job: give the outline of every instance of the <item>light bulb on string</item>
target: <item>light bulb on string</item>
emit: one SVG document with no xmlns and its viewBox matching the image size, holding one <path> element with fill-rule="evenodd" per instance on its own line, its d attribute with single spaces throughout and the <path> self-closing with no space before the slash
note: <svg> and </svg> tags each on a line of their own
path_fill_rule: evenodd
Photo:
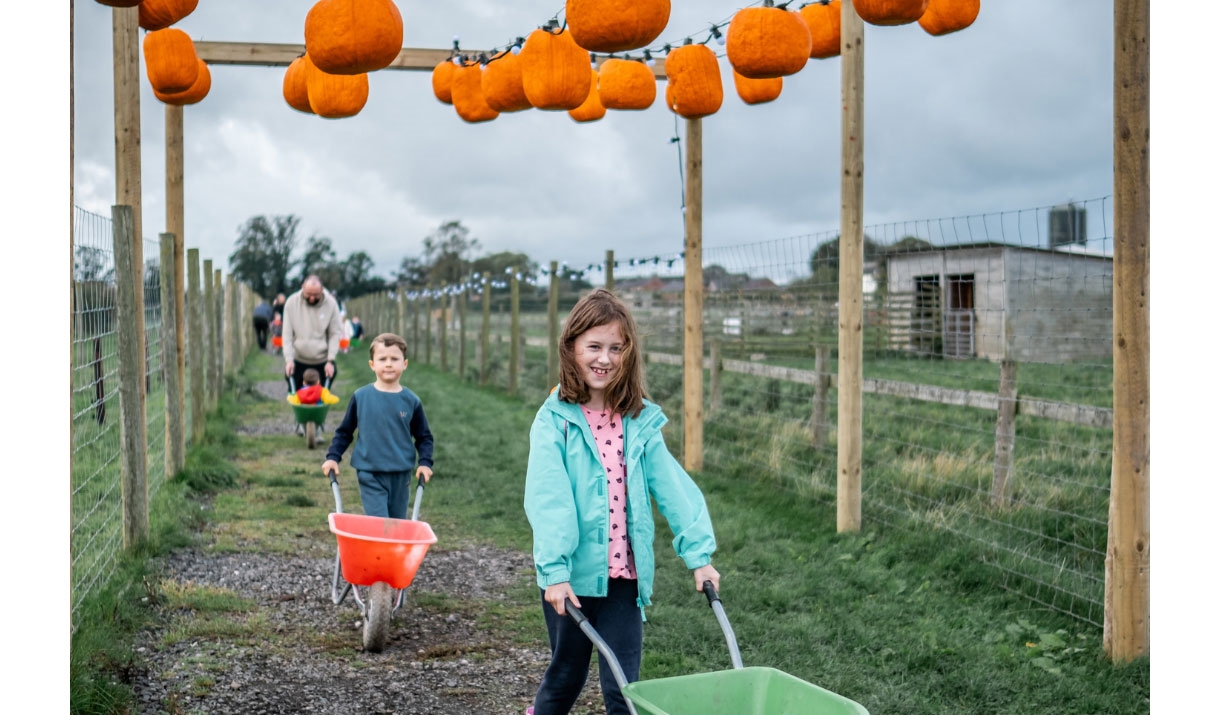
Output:
<svg viewBox="0 0 1220 715">
<path fill-rule="evenodd" d="M 719 45 L 724 46 L 726 43 L 726 39 L 720 31 L 717 26 L 713 25 L 711 31 L 713 37 Z"/>
<path fill-rule="evenodd" d="M 655 60 L 652 56 L 650 50 L 644 50 L 644 60 L 646 64 L 650 67 L 655 67 Z"/>
</svg>

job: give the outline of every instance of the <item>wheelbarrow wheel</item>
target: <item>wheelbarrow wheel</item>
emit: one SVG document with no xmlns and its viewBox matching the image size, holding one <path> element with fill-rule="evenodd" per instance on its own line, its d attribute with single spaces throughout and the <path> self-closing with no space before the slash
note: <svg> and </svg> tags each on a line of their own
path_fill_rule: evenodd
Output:
<svg viewBox="0 0 1220 715">
<path fill-rule="evenodd" d="M 386 582 L 377 582 L 369 588 L 367 599 L 367 612 L 364 625 L 363 644 L 366 652 L 380 653 L 384 648 L 387 640 L 391 616 L 393 608 L 393 590 Z"/>
<path fill-rule="evenodd" d="M 307 448 L 312 450 L 315 446 L 316 442 L 316 425 L 312 422 L 307 422 L 305 425 L 305 433 Z"/>
</svg>

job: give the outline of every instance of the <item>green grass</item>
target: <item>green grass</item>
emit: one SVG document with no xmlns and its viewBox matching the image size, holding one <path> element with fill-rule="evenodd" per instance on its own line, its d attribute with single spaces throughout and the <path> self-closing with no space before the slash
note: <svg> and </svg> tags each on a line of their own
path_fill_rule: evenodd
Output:
<svg viewBox="0 0 1220 715">
<path fill-rule="evenodd" d="M 975 541 L 956 537 L 928 522 L 915 529 L 869 500 L 911 501 L 926 516 L 935 502 L 945 527 L 963 528 L 978 506 L 974 486 L 981 478 L 973 463 L 986 457 L 987 421 L 968 429 L 944 430 L 924 405 L 871 424 L 866 463 L 874 481 L 865 495 L 865 533 L 837 535 L 833 502 L 835 458 L 833 442 L 819 450 L 799 441 L 787 417 L 752 427 L 742 417 L 752 405 L 744 402 L 707 423 L 708 468 L 696 476 L 707 497 L 719 544 L 715 562 L 722 575 L 721 593 L 746 664 L 771 666 L 858 701 L 874 713 L 1147 713 L 1150 708 L 1149 661 L 1115 666 L 1102 656 L 1100 629 L 1025 599 L 1013 589 Z M 437 551 L 475 542 L 528 551 L 532 540 L 522 507 L 528 429 L 546 388 L 531 382 L 514 398 L 500 387 L 484 388 L 413 360 L 403 382 L 420 395 L 436 438 L 436 472 L 424 498 L 422 514 L 439 536 Z M 178 482 L 160 497 L 183 502 L 163 511 L 162 520 L 180 519 L 177 544 L 206 516 L 214 550 L 329 555 L 334 547 L 324 517 L 334 507 L 319 465 L 323 455 L 292 435 L 236 436 L 228 432 L 226 453 L 238 471 L 233 485 L 218 485 L 209 510 L 201 513 Z M 644 679 L 728 669 L 727 647 L 713 617 L 669 544 L 671 537 L 658 515 L 656 592 L 645 630 Z M 121 616 L 89 619 L 73 643 L 73 712 L 120 712 L 124 696 L 122 672 L 130 666 L 130 632 L 141 626 L 142 609 L 117 591 L 88 612 Z M 532 579 L 526 575 L 501 604 L 475 604 L 438 594 L 420 606 L 478 613 L 479 627 L 499 642 L 545 647 L 545 632 Z M 229 593 L 189 592 L 172 596 L 201 606 L 196 622 L 180 622 L 177 632 L 227 633 L 225 623 L 247 623 L 259 635 L 258 615 Z M 1025 457 L 1048 471 L 1070 469 L 1087 476 L 1100 466 L 1085 464 L 1065 438 Z M 680 442 L 680 377 L 650 367 L 649 382 L 671 416 L 666 438 Z M 239 390 L 230 419 L 288 418 L 286 405 Z M 340 356 L 340 378 L 333 390 L 344 399 L 371 378 L 364 353 Z M 1024 484 L 1043 505 L 1078 506 L 1082 495 Z M 339 478 L 346 511 L 359 509 L 358 490 L 346 465 Z M 276 358 L 255 353 L 244 368 L 247 378 L 273 370 Z M 145 577 L 134 563 L 117 581 L 139 590 Z M 1047 510 L 1025 509 L 1011 519 L 1047 520 Z M 342 656 L 351 644 L 316 644 Z M 1079 433 L 1099 450 L 1108 445 L 1090 433 Z M 1090 543 L 1105 537 L 1102 532 L 1077 535 Z M 947 457 L 930 450 L 937 443 L 954 452 Z M 932 422 L 912 425 L 916 412 Z"/>
</svg>

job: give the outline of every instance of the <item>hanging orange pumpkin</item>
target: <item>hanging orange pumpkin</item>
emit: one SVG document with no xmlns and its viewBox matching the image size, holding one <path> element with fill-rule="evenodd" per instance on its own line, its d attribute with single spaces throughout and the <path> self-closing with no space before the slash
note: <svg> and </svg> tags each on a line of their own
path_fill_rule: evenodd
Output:
<svg viewBox="0 0 1220 715">
<path fill-rule="evenodd" d="M 134 7 L 140 4 L 142 0 L 95 0 L 100 4 L 111 7 L 118 8 L 127 8 Z"/>
<path fill-rule="evenodd" d="M 311 63 L 307 54 L 294 59 L 285 71 L 282 90 L 284 98 L 291 108 L 309 114 L 313 114 L 309 101 L 307 80 Z"/>
<path fill-rule="evenodd" d="M 198 59 L 193 42 L 187 33 L 177 28 L 167 28 L 147 33 L 143 41 L 143 49 L 148 79 L 154 90 L 164 93 L 184 92 L 192 87 L 198 77 Z"/>
<path fill-rule="evenodd" d="M 482 74 L 482 91 L 488 105 L 497 112 L 515 112 L 525 110 L 532 107 L 525 93 L 522 80 L 522 70 L 519 56 L 510 52 L 506 52 L 494 57 L 484 66 Z"/>
<path fill-rule="evenodd" d="M 964 29 L 972 24 L 976 19 L 980 9 L 980 0 L 929 0 L 926 10 L 919 19 L 919 24 L 925 31 L 934 36 L 944 35 Z"/>
<path fill-rule="evenodd" d="M 205 98 L 210 91 L 211 85 L 210 71 L 205 61 L 198 59 L 198 76 L 194 84 L 185 91 L 177 93 L 162 93 L 154 88 L 154 94 L 156 98 L 166 104 L 181 106 L 195 104 Z"/>
<path fill-rule="evenodd" d="M 606 109 L 600 99 L 598 87 L 598 70 L 591 70 L 591 85 L 589 93 L 584 102 L 576 108 L 568 112 L 569 116 L 574 120 L 580 123 L 585 123 L 600 120 L 606 115 Z"/>
<path fill-rule="evenodd" d="M 393 62 L 401 52 L 403 37 L 403 23 L 398 8 L 391 0 L 318 0 L 307 13 L 304 30 L 306 49 L 316 67 L 327 74 L 356 75 L 384 68 Z"/>
<path fill-rule="evenodd" d="M 623 110 L 641 110 L 649 108 L 655 100 L 657 79 L 652 69 L 644 63 L 636 61 L 612 58 L 602 63 L 599 70 L 598 91 L 601 102 L 606 109 Z"/>
<path fill-rule="evenodd" d="M 143 0 L 139 5 L 139 18 L 138 23 L 141 28 L 151 31 L 163 29 L 175 24 L 193 12 L 197 8 L 198 0 Z"/>
<path fill-rule="evenodd" d="M 743 8 L 734 14 L 727 31 L 726 54 L 733 69 L 749 79 L 766 79 L 787 76 L 800 71 L 810 57 L 812 39 L 806 22 L 796 13 L 772 6 L 769 0 L 764 7 Z"/>
<path fill-rule="evenodd" d="M 326 73 L 314 64 L 310 55 L 310 62 L 307 66 L 306 78 L 309 103 L 312 112 L 322 117 L 330 119 L 349 117 L 359 113 L 367 101 L 369 91 L 368 74 L 340 75 Z"/>
<path fill-rule="evenodd" d="M 641 48 L 649 44 L 659 36 L 668 23 L 671 6 L 670 0 L 566 0 L 565 11 L 566 22 L 576 44 L 589 51 L 611 53 Z"/>
<path fill-rule="evenodd" d="M 923 15 L 929 4 L 929 0 L 853 0 L 853 6 L 858 15 L 866 22 L 874 25 L 885 26 L 893 26 L 907 24 L 917 21 Z"/>
<path fill-rule="evenodd" d="M 780 94 L 782 90 L 783 78 L 755 79 L 748 78 L 735 71 L 733 71 L 735 88 L 739 97 L 747 104 L 752 105 L 765 103 L 775 100 Z"/>
<path fill-rule="evenodd" d="M 458 115 L 467 123 L 478 123 L 492 120 L 499 116 L 499 112 L 491 107 L 486 100 L 482 89 L 483 79 L 480 64 L 475 63 L 455 68 L 451 88 L 452 104 Z"/>
<path fill-rule="evenodd" d="M 714 52 L 704 44 L 687 44 L 672 50 L 666 55 L 665 70 L 668 85 L 666 91 L 667 104 L 670 110 L 688 119 L 699 118 L 713 114 L 718 111 L 723 101 L 723 86 L 721 81 L 720 68 Z"/>
<path fill-rule="evenodd" d="M 431 77 L 431 81 L 434 94 L 439 101 L 446 104 L 452 104 L 451 88 L 454 73 L 456 66 L 451 58 L 443 61 L 434 67 Z"/>
<path fill-rule="evenodd" d="M 546 29 L 538 29 L 529 34 L 519 55 L 522 71 L 522 81 L 525 94 L 532 106 L 542 110 L 572 110 L 582 105 L 589 94 L 590 71 L 591 60 L 588 52 L 576 45 L 568 31 L 553 33 Z"/>
<path fill-rule="evenodd" d="M 799 9 L 799 14 L 809 29 L 812 43 L 809 58 L 823 59 L 841 55 L 841 17 L 842 10 L 840 0 L 820 0 L 820 2 L 809 4 Z"/>
</svg>

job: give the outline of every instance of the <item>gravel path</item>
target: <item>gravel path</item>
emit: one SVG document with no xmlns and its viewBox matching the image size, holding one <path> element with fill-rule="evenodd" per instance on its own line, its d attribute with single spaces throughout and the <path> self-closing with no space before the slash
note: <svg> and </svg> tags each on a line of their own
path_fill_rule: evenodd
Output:
<svg viewBox="0 0 1220 715">
<path fill-rule="evenodd" d="M 162 611 L 164 626 L 139 634 L 137 668 L 130 675 L 141 713 L 184 713 L 317 714 L 386 713 L 424 715 L 472 713 L 523 713 L 531 701 L 548 659 L 544 648 L 515 648 L 476 628 L 476 615 L 494 602 L 504 600 L 508 586 L 532 580 L 533 568 L 529 554 L 470 544 L 450 544 L 430 550 L 393 621 L 383 653 L 363 653 L 360 609 L 350 596 L 337 607 L 331 600 L 334 544 L 302 545 L 302 556 L 267 553 L 209 553 L 199 549 L 178 550 L 158 563 L 161 594 L 179 585 L 222 589 L 253 601 L 254 611 L 236 614 L 226 611 L 218 624 L 216 614 L 174 612 L 162 599 L 152 605 Z M 595 669 L 574 713 L 602 712 Z M 285 426 L 245 424 L 239 431 L 247 435 L 267 434 Z M 283 400 L 283 383 L 262 383 L 258 391 Z M 437 603 L 457 603 L 452 612 Z"/>
</svg>

